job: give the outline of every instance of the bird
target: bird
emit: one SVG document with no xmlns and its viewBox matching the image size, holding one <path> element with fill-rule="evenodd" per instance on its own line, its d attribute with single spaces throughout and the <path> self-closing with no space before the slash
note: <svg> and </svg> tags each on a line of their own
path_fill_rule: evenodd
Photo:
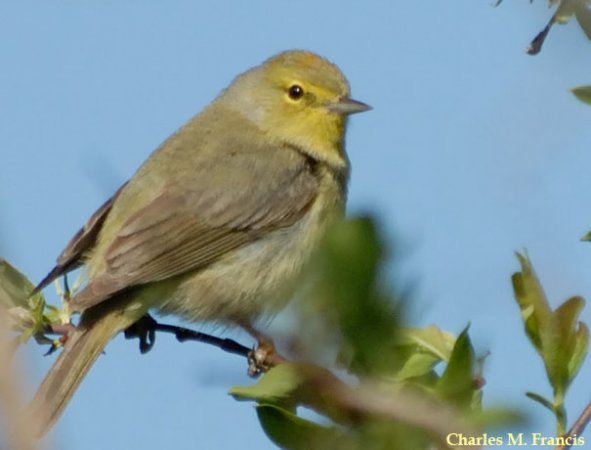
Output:
<svg viewBox="0 0 591 450">
<path fill-rule="evenodd" d="M 37 436 L 42 437 L 58 419 L 88 371 L 113 337 L 130 327 L 152 310 L 194 322 L 208 322 L 242 327 L 258 338 L 255 320 L 279 312 L 295 292 L 300 274 L 330 224 L 344 215 L 350 169 L 344 142 L 349 115 L 372 109 L 368 105 L 351 98 L 349 83 L 337 65 L 310 51 L 288 49 L 237 76 L 211 103 L 163 142 L 124 185 L 96 211 L 68 243 L 50 272 L 35 289 L 36 293 L 61 276 L 82 266 L 87 282 L 69 301 L 70 311 L 81 314 L 76 326 L 71 330 L 61 352 L 46 375 L 29 406 Z"/>
</svg>

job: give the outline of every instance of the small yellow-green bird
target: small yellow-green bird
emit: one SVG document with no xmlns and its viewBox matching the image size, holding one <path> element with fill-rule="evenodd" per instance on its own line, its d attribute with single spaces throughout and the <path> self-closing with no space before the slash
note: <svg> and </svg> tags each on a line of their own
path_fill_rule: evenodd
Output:
<svg viewBox="0 0 591 450">
<path fill-rule="evenodd" d="M 56 266 L 38 286 L 39 290 L 59 276 L 83 265 L 88 275 L 87 285 L 70 300 L 70 309 L 81 313 L 80 320 L 37 392 L 31 407 L 38 435 L 43 435 L 55 422 L 89 369 L 112 337 L 141 319 L 151 309 L 175 314 L 191 321 L 207 321 L 240 326 L 252 331 L 255 319 L 278 311 L 292 295 L 297 278 L 330 221 L 344 213 L 349 169 L 344 140 L 348 115 L 370 109 L 366 104 L 351 99 L 347 80 L 336 65 L 309 51 L 286 51 L 239 75 L 214 101 L 165 141 L 118 191 L 96 211 L 59 256 Z"/>
</svg>

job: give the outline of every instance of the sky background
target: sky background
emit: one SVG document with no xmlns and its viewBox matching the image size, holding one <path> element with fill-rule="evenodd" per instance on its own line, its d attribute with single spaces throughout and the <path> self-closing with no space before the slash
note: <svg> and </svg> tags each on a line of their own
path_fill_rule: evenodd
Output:
<svg viewBox="0 0 591 450">
<path fill-rule="evenodd" d="M 0 15 L 0 254 L 36 281 L 45 275 L 70 237 L 164 139 L 218 94 L 237 74 L 282 50 L 296 48 L 313 50 L 337 63 L 348 77 L 354 97 L 375 107 L 373 111 L 351 118 L 347 145 L 353 169 L 349 213 L 372 212 L 378 216 L 388 239 L 396 244 L 396 275 L 415 286 L 410 321 L 422 327 L 433 323 L 457 334 L 470 321 L 471 334 L 479 352 L 491 351 L 485 367 L 485 405 L 510 403 L 531 414 L 530 430 L 553 433 L 553 416 L 523 396 L 526 389 L 551 395 L 541 363 L 524 334 L 508 278 L 519 267 L 513 253 L 526 247 L 553 306 L 575 294 L 591 297 L 591 245 L 578 240 L 590 227 L 591 108 L 577 101 L 567 89 L 591 82 L 591 46 L 576 23 L 553 28 L 540 56 L 527 56 L 523 50 L 552 15 L 545 1 L 508 0 L 494 9 L 491 0 L 419 1 L 226 1 L 51 1 L 1 0 Z M 231 385 L 250 384 L 243 359 L 200 344 L 177 344 L 172 337 L 160 336 L 155 349 L 145 357 L 138 354 L 137 343 L 115 338 L 89 375 L 47 442 L 48 448 L 85 450 L 143 448 L 207 449 L 274 448 L 261 431 L 252 404 L 235 402 L 226 392 Z M 31 344 L 22 355 L 25 388 L 31 391 L 55 358 L 41 356 L 45 349 Z M 586 362 L 566 401 L 573 420 L 589 399 L 590 361 Z M 591 308 L 585 309 L 583 319 L 591 323 Z"/>
</svg>

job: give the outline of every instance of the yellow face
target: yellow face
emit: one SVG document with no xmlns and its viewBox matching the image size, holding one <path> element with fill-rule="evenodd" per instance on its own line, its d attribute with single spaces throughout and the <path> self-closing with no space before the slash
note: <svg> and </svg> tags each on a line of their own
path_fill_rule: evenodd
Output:
<svg viewBox="0 0 591 450">
<path fill-rule="evenodd" d="M 311 156 L 337 166 L 346 166 L 346 160 L 344 153 L 344 136 L 347 115 L 369 109 L 366 105 L 349 99 L 349 84 L 337 66 L 311 52 L 291 51 L 282 53 L 240 76 L 228 90 L 228 94 L 240 104 L 240 110 L 270 136 L 299 147 Z"/>
</svg>

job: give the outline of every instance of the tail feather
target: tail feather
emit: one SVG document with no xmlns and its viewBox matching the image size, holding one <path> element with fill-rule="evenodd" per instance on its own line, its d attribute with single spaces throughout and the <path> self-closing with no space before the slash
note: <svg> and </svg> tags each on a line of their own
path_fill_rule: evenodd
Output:
<svg viewBox="0 0 591 450">
<path fill-rule="evenodd" d="M 31 422 L 36 436 L 41 437 L 49 431 L 53 425 L 57 421 L 83 379 L 111 338 L 120 331 L 128 327 L 138 319 L 134 315 L 124 315 L 121 311 L 111 310 L 97 319 L 89 321 L 83 315 L 80 325 L 71 333 L 61 353 L 41 384 L 29 407 Z"/>
</svg>

